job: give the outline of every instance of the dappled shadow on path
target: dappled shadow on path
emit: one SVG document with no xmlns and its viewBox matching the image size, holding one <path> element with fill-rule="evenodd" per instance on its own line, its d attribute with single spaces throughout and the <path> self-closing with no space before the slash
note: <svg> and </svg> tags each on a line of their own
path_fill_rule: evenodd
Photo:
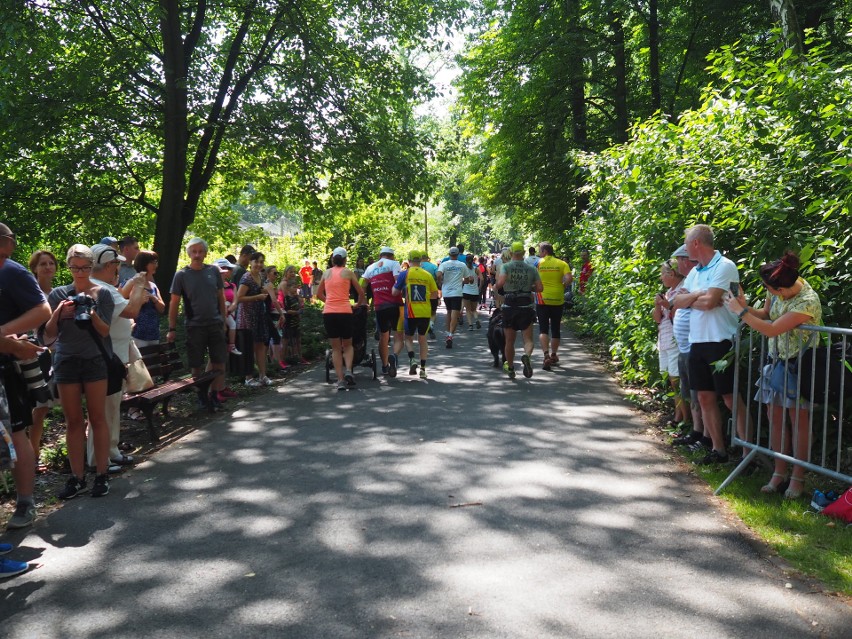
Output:
<svg viewBox="0 0 852 639">
<path fill-rule="evenodd" d="M 4 590 L 2 621 L 9 637 L 334 637 L 601 637 L 617 635 L 687 637 L 702 635 L 768 637 L 807 635 L 811 625 L 791 610 L 789 595 L 767 579 L 752 550 L 712 512 L 703 490 L 682 477 L 655 447 L 633 434 L 639 425 L 614 387 L 573 342 L 565 345 L 561 368 L 512 381 L 490 368 L 482 334 L 461 336 L 454 351 L 433 353 L 427 382 L 409 377 L 404 369 L 396 380 L 371 381 L 361 372 L 357 388 L 339 393 L 324 383 L 320 367 L 209 425 L 116 483 L 108 499 L 74 501 L 36 528 L 41 541 L 62 561 Z"/>
</svg>

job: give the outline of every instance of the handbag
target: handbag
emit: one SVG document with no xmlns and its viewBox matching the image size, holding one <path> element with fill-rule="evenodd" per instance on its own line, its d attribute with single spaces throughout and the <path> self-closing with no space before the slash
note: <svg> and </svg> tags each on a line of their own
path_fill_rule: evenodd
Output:
<svg viewBox="0 0 852 639">
<path fill-rule="evenodd" d="M 822 514 L 832 517 L 840 519 L 848 523 L 852 524 L 852 488 L 849 488 L 834 502 L 823 508 Z"/>
<path fill-rule="evenodd" d="M 127 367 L 115 353 L 108 354 L 101 338 L 95 331 L 93 327 L 89 323 L 88 331 L 101 353 L 107 365 L 107 396 L 114 394 L 121 391 L 125 380 L 127 376 Z"/>
<path fill-rule="evenodd" d="M 777 360 L 773 362 L 769 377 L 769 385 L 772 391 L 780 394 L 788 399 L 793 400 L 797 399 L 798 393 L 797 388 L 798 376 L 797 363 L 795 359 L 789 360 Z"/>
<path fill-rule="evenodd" d="M 126 389 L 128 393 L 139 393 L 153 388 L 155 384 L 143 360 L 138 359 L 127 364 L 127 387 Z"/>
</svg>

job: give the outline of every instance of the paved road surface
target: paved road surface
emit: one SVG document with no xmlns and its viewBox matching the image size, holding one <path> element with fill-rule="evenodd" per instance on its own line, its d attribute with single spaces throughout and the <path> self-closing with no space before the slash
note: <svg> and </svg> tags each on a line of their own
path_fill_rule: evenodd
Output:
<svg viewBox="0 0 852 639">
<path fill-rule="evenodd" d="M 358 388 L 340 393 L 324 383 L 320 365 L 274 391 L 234 408 L 116 481 L 106 499 L 77 498 L 21 536 L 16 557 L 41 564 L 36 570 L 0 584 L 0 636 L 10 638 L 331 638 L 747 637 L 751 638 L 852 637 L 850 608 L 788 582 L 729 525 L 706 489 L 682 476 L 660 446 L 640 435 L 643 425 L 602 370 L 570 339 L 557 369 L 512 381 L 490 369 L 483 330 L 459 335 L 453 351 L 436 344 L 425 383 L 402 372 L 396 380 L 371 381 L 365 368 L 357 373 Z"/>
</svg>

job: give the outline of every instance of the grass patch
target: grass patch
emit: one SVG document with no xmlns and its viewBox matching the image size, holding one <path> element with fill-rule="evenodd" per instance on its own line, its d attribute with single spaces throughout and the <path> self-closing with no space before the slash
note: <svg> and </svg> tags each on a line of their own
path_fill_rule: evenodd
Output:
<svg viewBox="0 0 852 639">
<path fill-rule="evenodd" d="M 810 497 L 815 489 L 826 490 L 833 488 L 839 493 L 844 489 L 835 482 L 819 475 L 809 473 L 806 478 L 805 490 L 799 500 L 785 500 L 782 494 L 762 494 L 759 489 L 768 481 L 769 471 L 757 473 L 750 477 L 737 477 L 719 496 L 738 517 L 779 555 L 799 571 L 820 580 L 830 589 L 852 597 L 852 527 L 847 528 L 843 522 L 814 513 L 809 507 Z M 718 467 L 695 467 L 695 473 L 716 490 L 733 468 L 732 464 Z M 686 457 L 695 458 L 701 456 L 687 453 Z"/>
</svg>

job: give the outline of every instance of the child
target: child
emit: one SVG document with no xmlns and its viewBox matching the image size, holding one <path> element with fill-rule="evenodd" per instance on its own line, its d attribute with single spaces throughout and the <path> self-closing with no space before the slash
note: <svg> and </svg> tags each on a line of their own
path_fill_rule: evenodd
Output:
<svg viewBox="0 0 852 639">
<path fill-rule="evenodd" d="M 287 359 L 294 360 L 303 364 L 308 362 L 302 357 L 301 350 L 300 323 L 304 299 L 298 296 L 298 286 L 296 280 L 291 280 L 286 283 L 284 301 L 284 309 L 286 317 L 284 331 L 284 335 L 287 345 Z M 282 362 L 282 369 L 287 366 L 287 362 Z"/>
</svg>

